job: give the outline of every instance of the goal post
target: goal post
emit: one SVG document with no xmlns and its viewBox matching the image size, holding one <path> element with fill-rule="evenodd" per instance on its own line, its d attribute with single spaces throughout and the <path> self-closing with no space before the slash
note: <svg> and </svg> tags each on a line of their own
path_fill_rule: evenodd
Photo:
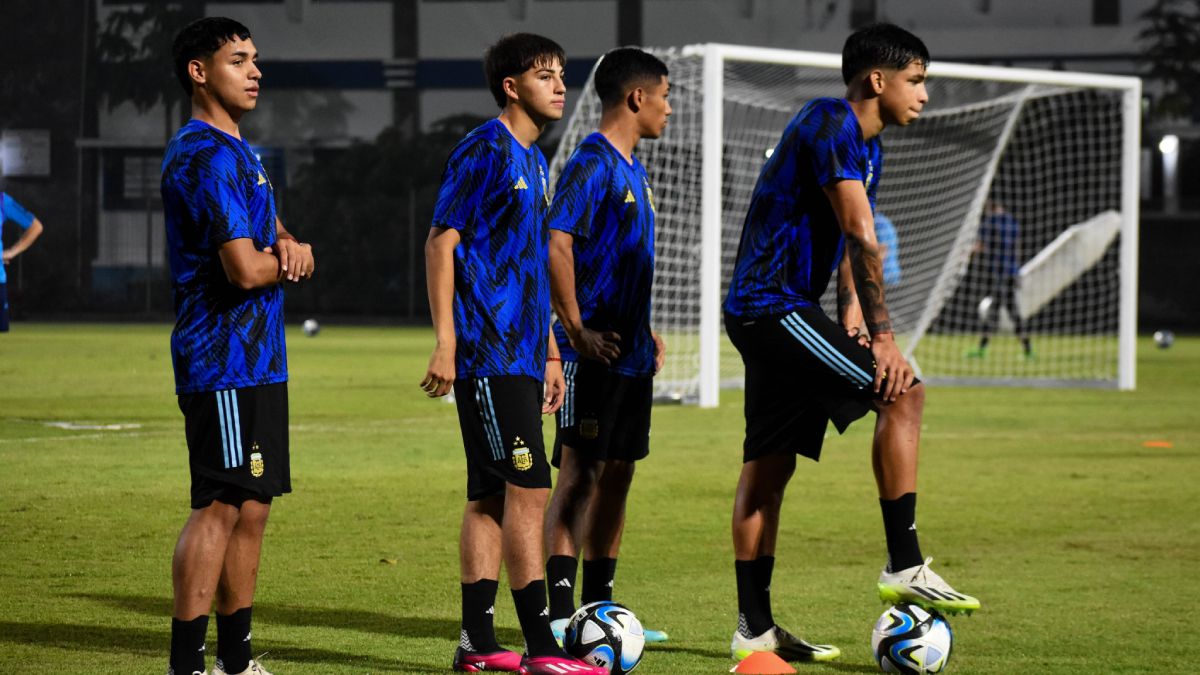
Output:
<svg viewBox="0 0 1200 675">
<path fill-rule="evenodd" d="M 929 71 L 930 102 L 917 123 L 883 133 L 884 156 L 876 216 L 895 222 L 896 283 L 885 290 L 901 348 L 927 382 L 982 385 L 1134 387 L 1141 83 L 1137 78 L 934 62 Z M 670 67 L 672 118 L 662 139 L 642 141 L 637 150 L 656 194 L 656 260 L 653 323 L 668 345 L 667 363 L 655 382 L 656 397 L 715 407 L 722 387 L 741 385 L 742 364 L 721 326 L 721 305 L 732 271 L 743 220 L 759 171 L 789 120 L 810 98 L 843 95 L 839 54 L 712 44 L 653 50 Z M 978 303 L 995 290 L 996 253 L 981 251 L 981 220 L 999 203 L 1019 222 L 1019 236 L 1008 255 L 1013 267 L 1028 266 L 1036 255 L 1058 240 L 1059 259 L 1079 248 L 1086 254 L 1027 275 L 1022 297 L 1037 297 L 1040 307 L 1024 316 L 1007 302 L 995 302 L 993 332 L 984 358 L 967 357 L 982 332 Z M 569 120 L 550 169 L 554 178 L 580 140 L 597 127 L 601 108 L 589 80 Z M 1069 229 L 1102 216 L 1117 221 L 1117 236 L 1107 239 L 1089 228 Z M 1011 332 L 1014 317 L 1031 337 L 1034 352 L 1026 357 Z M 1030 288 L 1033 279 L 1049 278 L 1058 288 Z M 821 304 L 834 311 L 833 284 Z"/>
</svg>

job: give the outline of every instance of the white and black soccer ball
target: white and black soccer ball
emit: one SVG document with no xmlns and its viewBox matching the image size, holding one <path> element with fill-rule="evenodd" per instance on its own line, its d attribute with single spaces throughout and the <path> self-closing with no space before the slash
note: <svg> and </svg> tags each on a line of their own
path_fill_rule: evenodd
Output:
<svg viewBox="0 0 1200 675">
<path fill-rule="evenodd" d="M 942 672 L 946 667 L 952 651 L 953 636 L 949 623 L 939 613 L 927 611 L 915 605 L 899 604 L 887 609 L 876 622 L 872 634 L 872 651 L 879 666 L 885 672 L 914 674 Z"/>
<path fill-rule="evenodd" d="M 621 675 L 632 672 L 642 660 L 645 643 L 643 627 L 637 617 L 626 607 L 612 601 L 602 601 L 587 604 L 577 610 L 571 618 L 565 631 L 564 647 L 569 654 L 591 664 L 605 668 L 613 675 Z"/>
<path fill-rule="evenodd" d="M 1176 338 L 1171 330 L 1160 330 L 1153 333 L 1153 338 L 1156 345 L 1161 349 L 1166 349 L 1172 346 Z"/>
<path fill-rule="evenodd" d="M 304 334 L 309 337 L 313 337 L 317 335 L 320 330 L 320 325 L 317 320 L 310 318 L 303 321 L 302 327 Z"/>
</svg>

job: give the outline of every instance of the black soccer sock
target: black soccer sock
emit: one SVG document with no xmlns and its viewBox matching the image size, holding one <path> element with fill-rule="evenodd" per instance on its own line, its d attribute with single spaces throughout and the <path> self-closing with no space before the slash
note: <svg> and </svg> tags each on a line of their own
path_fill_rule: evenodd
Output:
<svg viewBox="0 0 1200 675">
<path fill-rule="evenodd" d="M 612 601 L 613 589 L 617 559 L 613 558 L 598 558 L 594 560 L 584 560 L 581 599 L 581 605 L 601 601 Z"/>
<path fill-rule="evenodd" d="M 760 564 L 758 560 L 747 561 L 735 560 L 735 568 L 738 602 L 738 631 L 745 637 L 750 638 L 757 637 L 773 627 L 774 623 L 767 609 L 762 606 L 763 591 L 758 582 L 757 570 Z"/>
<path fill-rule="evenodd" d="M 1031 341 L 1029 337 L 1024 337 L 1019 339 L 1022 344 L 1025 355 L 1032 353 Z"/>
<path fill-rule="evenodd" d="M 919 545 L 915 521 L 916 493 L 909 492 L 894 500 L 879 499 L 882 511 L 889 558 L 888 569 L 893 572 L 921 564 L 923 560 Z"/>
<path fill-rule="evenodd" d="M 526 653 L 531 656 L 565 656 L 565 652 L 556 644 L 549 626 L 545 580 L 536 580 L 531 582 L 523 589 L 511 591 L 519 620 L 526 643 Z"/>
<path fill-rule="evenodd" d="M 774 556 L 761 556 L 754 561 L 754 575 L 755 583 L 758 589 L 758 599 L 760 609 L 768 621 L 774 626 L 770 595 L 773 571 L 775 560 Z"/>
<path fill-rule="evenodd" d="M 252 607 L 237 609 L 232 615 L 224 616 L 218 613 L 216 618 L 217 630 L 217 660 L 225 673 L 241 673 L 246 670 L 252 657 L 251 640 Z"/>
<path fill-rule="evenodd" d="M 500 650 L 494 628 L 494 606 L 498 585 L 498 580 L 482 579 L 470 584 L 461 584 L 462 594 L 462 618 L 460 640 L 460 645 L 464 650 L 486 653 Z"/>
<path fill-rule="evenodd" d="M 568 619 L 575 612 L 574 593 L 578 564 L 577 557 L 562 555 L 553 555 L 548 558 L 546 569 L 546 580 L 549 594 L 550 620 Z"/>
<path fill-rule="evenodd" d="M 980 339 L 979 348 L 981 350 L 986 349 L 989 343 L 990 338 L 987 336 L 985 336 Z"/>
<path fill-rule="evenodd" d="M 172 618 L 171 633 L 170 669 L 177 675 L 191 675 L 195 672 L 205 672 L 205 638 L 209 619 L 208 615 L 203 615 L 187 621 Z"/>
</svg>

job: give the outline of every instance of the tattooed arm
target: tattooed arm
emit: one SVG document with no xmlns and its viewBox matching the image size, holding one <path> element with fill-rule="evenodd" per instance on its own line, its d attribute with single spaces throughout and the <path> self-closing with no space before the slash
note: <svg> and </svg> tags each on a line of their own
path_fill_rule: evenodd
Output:
<svg viewBox="0 0 1200 675">
<path fill-rule="evenodd" d="M 895 343 L 890 316 L 884 300 L 882 261 L 881 251 L 875 235 L 873 217 L 866 191 L 862 183 L 854 180 L 841 180 L 825 186 L 824 190 L 830 201 L 846 241 L 846 255 L 851 269 L 856 297 L 872 341 L 871 348 L 876 360 L 877 369 L 873 388 L 885 401 L 893 401 L 911 386 L 914 373 Z M 839 280 L 839 296 L 843 286 Z"/>
<path fill-rule="evenodd" d="M 869 338 L 863 326 L 863 316 L 855 288 L 848 251 L 843 256 L 838 266 L 837 289 L 837 296 L 839 321 L 850 337 L 858 339 L 861 345 L 869 346 Z"/>
</svg>

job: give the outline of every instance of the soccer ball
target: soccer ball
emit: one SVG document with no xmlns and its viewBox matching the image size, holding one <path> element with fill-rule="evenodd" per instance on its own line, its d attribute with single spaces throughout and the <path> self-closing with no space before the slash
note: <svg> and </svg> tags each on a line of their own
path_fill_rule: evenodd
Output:
<svg viewBox="0 0 1200 675">
<path fill-rule="evenodd" d="M 1153 336 L 1155 343 L 1160 349 L 1166 349 L 1172 346 L 1175 338 L 1173 332 L 1169 330 L 1159 330 L 1154 333 Z"/>
<path fill-rule="evenodd" d="M 302 326 L 304 334 L 309 337 L 313 337 L 317 335 L 320 330 L 320 326 L 317 320 L 311 318 L 305 320 Z"/>
<path fill-rule="evenodd" d="M 936 673 L 945 669 L 950 656 L 953 642 L 953 634 L 947 621 L 936 611 L 931 612 L 914 605 L 899 604 L 887 609 L 876 622 L 872 634 L 872 649 L 877 662 L 884 672 L 911 673 Z"/>
<path fill-rule="evenodd" d="M 609 601 L 601 601 L 588 604 L 578 609 L 570 619 L 565 632 L 564 647 L 568 653 L 591 664 L 605 668 L 613 675 L 622 675 L 634 670 L 642 658 L 645 642 L 643 627 L 635 615 L 622 605 Z"/>
</svg>

